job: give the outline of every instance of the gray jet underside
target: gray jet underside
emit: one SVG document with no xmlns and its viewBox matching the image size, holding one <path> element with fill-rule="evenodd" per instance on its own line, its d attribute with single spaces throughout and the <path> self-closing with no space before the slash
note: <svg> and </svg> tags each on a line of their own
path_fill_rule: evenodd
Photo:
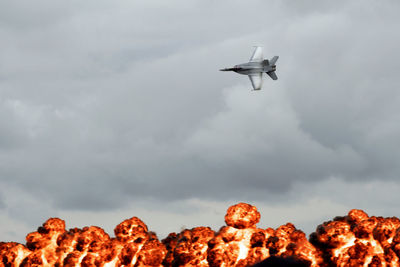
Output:
<svg viewBox="0 0 400 267">
<path fill-rule="evenodd" d="M 263 80 L 263 72 L 270 76 L 273 80 L 277 80 L 278 78 L 275 72 L 276 70 L 276 62 L 279 57 L 275 56 L 270 60 L 263 58 L 263 51 L 262 47 L 257 46 L 254 51 L 251 57 L 249 62 L 237 65 L 232 68 L 221 69 L 221 71 L 233 71 L 240 74 L 247 75 L 251 82 L 254 90 L 260 90 L 262 86 Z"/>
</svg>

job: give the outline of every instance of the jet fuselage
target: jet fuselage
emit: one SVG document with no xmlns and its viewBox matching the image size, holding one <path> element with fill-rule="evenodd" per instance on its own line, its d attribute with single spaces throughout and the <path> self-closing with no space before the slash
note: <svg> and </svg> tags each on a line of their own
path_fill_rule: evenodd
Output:
<svg viewBox="0 0 400 267">
<path fill-rule="evenodd" d="M 256 74 L 262 72 L 266 72 L 266 73 L 277 70 L 276 69 L 276 65 L 271 65 L 273 66 L 267 65 L 265 64 L 265 61 L 260 62 L 252 62 L 244 63 L 236 65 L 232 68 L 228 68 L 220 70 L 222 71 L 233 71 L 237 73 L 245 75 Z"/>
<path fill-rule="evenodd" d="M 263 52 L 261 47 L 257 46 L 252 55 L 249 62 L 236 65 L 234 67 L 221 69 L 221 71 L 233 71 L 240 74 L 244 75 L 248 75 L 251 82 L 254 90 L 260 90 L 262 86 L 263 74 L 264 72 L 274 80 L 277 80 L 278 78 L 275 72 L 276 70 L 276 63 L 279 57 L 275 56 L 269 60 L 263 58 Z"/>
</svg>

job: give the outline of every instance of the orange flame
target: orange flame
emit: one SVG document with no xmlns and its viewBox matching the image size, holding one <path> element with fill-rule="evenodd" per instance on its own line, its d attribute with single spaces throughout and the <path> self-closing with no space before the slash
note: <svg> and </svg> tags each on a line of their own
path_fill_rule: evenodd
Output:
<svg viewBox="0 0 400 267">
<path fill-rule="evenodd" d="M 318 226 L 315 232 L 311 234 L 309 241 L 303 232 L 290 223 L 281 226 L 274 230 L 273 228 L 261 229 L 256 226 L 260 219 L 260 214 L 254 206 L 244 203 L 239 203 L 229 208 L 225 217 L 226 226 L 215 232 L 208 227 L 198 227 L 171 234 L 160 242 L 155 233 L 149 232 L 147 226 L 137 217 L 130 218 L 117 225 L 114 231 L 115 237 L 111 238 L 103 229 L 95 226 L 66 230 L 64 221 L 57 218 L 48 219 L 38 230 L 27 235 L 25 245 L 13 242 L 5 243 L 0 241 L 0 266 L 102 266 L 106 267 L 117 266 L 205 266 L 251 266 L 272 256 L 297 260 L 305 266 L 400 266 L 400 220 L 396 218 L 370 217 L 362 210 L 351 210 L 347 216 L 335 218 Z"/>
<path fill-rule="evenodd" d="M 323 252 L 323 260 L 333 266 L 399 266 L 399 256 L 397 248 L 400 244 L 400 236 L 399 232 L 400 226 L 400 220 L 396 218 L 370 217 L 361 210 L 351 210 L 346 217 L 336 217 L 333 221 L 325 222 L 317 228 L 317 231 L 310 236 L 311 242 Z"/>
</svg>

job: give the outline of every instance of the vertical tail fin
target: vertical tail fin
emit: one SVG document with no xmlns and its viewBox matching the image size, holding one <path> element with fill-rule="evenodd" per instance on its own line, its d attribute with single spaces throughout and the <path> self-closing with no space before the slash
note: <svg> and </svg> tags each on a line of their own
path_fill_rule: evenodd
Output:
<svg viewBox="0 0 400 267">
<path fill-rule="evenodd" d="M 270 65 L 275 65 L 275 64 L 277 61 L 279 57 L 280 56 L 274 56 L 269 62 Z"/>
</svg>

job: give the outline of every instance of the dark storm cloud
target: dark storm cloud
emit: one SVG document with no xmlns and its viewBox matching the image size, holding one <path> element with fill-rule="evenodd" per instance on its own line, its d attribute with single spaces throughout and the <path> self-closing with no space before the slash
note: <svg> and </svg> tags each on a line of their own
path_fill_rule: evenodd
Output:
<svg viewBox="0 0 400 267">
<path fill-rule="evenodd" d="M 396 90 L 400 83 L 395 77 L 394 70 L 399 68 L 399 54 L 394 52 L 400 40 L 393 35 L 396 31 L 394 22 L 395 16 L 393 12 L 399 5 L 394 4 L 393 9 L 386 12 L 384 21 L 382 17 L 387 7 L 379 4 L 373 9 L 366 7 L 362 16 L 356 12 L 353 17 L 342 15 L 342 19 L 338 20 L 331 16 L 322 16 L 318 24 L 329 26 L 329 31 L 324 27 L 318 26 L 312 31 L 304 32 L 296 28 L 297 35 L 306 37 L 298 39 L 300 48 L 309 45 L 311 49 L 304 50 L 299 60 L 306 62 L 312 71 L 302 72 L 303 77 L 291 80 L 289 87 L 302 89 L 291 90 L 292 102 L 301 122 L 301 129 L 310 135 L 313 139 L 327 147 L 334 148 L 345 145 L 351 147 L 363 157 L 367 164 L 366 168 L 355 177 L 351 175 L 344 175 L 355 178 L 377 177 L 384 178 L 396 178 L 398 174 L 398 157 L 393 155 L 398 151 L 398 143 L 394 142 L 395 136 L 399 136 L 400 128 L 394 125 L 394 118 L 399 102 L 398 94 Z M 311 51 L 319 51 L 317 55 Z M 311 79 L 313 87 L 309 86 Z M 388 145 L 393 147 L 388 150 Z"/>
<path fill-rule="evenodd" d="M 0 66 L 1 106 L 0 149 L 8 148 L 7 152 L 1 152 L 1 174 L 6 185 L 16 186 L 57 208 L 98 210 L 119 207 L 133 199 L 147 197 L 164 200 L 176 200 L 194 197 L 214 199 L 233 199 L 237 194 L 249 199 L 270 199 L 289 191 L 295 182 L 310 183 L 334 176 L 350 179 L 395 179 L 399 172 L 399 125 L 394 122 L 400 105 L 397 74 L 400 60 L 397 50 L 400 41 L 396 34 L 398 3 L 377 4 L 369 0 L 360 10 L 355 2 L 339 5 L 324 1 L 315 6 L 309 1 L 295 3 L 271 1 L 230 2 L 227 10 L 227 2 L 172 1 L 168 3 L 157 1 L 142 3 L 70 2 L 62 8 L 44 0 L 30 8 L 6 2 L 1 3 L 1 35 L 8 41 L 0 43 Z M 254 44 L 265 44 L 265 56 L 281 55 L 278 65 L 278 81 L 265 80 L 264 91 L 250 93 L 247 77 L 217 72 L 219 68 L 246 61 Z"/>
</svg>

